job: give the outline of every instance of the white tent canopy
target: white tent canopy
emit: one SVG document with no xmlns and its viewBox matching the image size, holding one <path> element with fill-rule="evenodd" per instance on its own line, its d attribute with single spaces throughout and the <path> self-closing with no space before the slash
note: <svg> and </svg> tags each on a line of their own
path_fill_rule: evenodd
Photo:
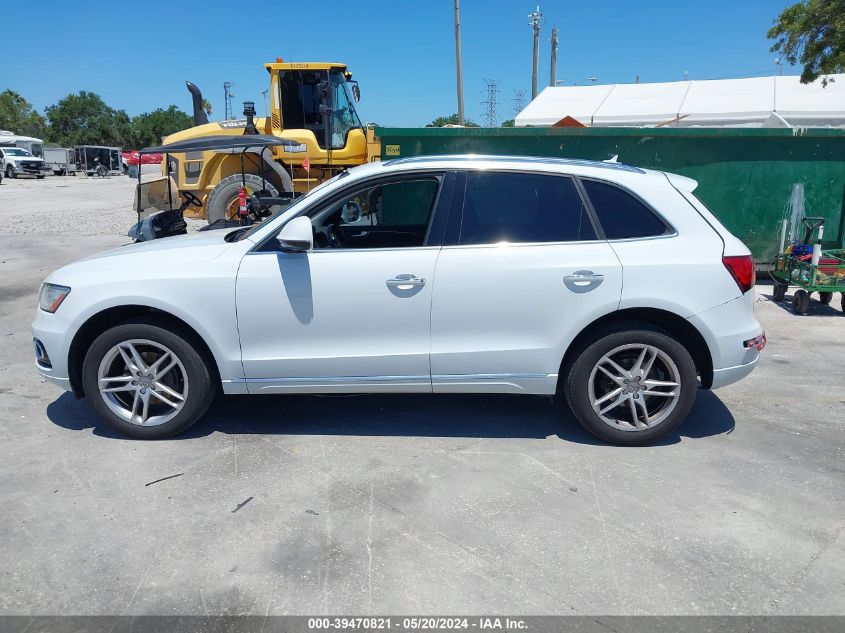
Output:
<svg viewBox="0 0 845 633">
<path fill-rule="evenodd" d="M 515 126 L 551 126 L 568 116 L 586 125 L 600 127 L 632 126 L 703 127 L 781 127 L 785 125 L 801 127 L 845 127 L 845 74 L 829 75 L 826 88 L 820 79 L 811 84 L 801 84 L 798 76 L 778 76 L 737 79 L 628 84 L 547 87 L 516 118 Z"/>
</svg>

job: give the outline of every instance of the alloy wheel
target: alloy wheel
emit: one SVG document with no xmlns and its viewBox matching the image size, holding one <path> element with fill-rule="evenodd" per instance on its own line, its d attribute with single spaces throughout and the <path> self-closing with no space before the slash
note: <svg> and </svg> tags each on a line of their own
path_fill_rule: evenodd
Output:
<svg viewBox="0 0 845 633">
<path fill-rule="evenodd" d="M 617 430 L 637 432 L 653 428 L 665 420 L 676 407 L 681 395 L 680 373 L 675 363 L 664 351 L 652 345 L 640 344 L 627 344 L 615 348 L 607 353 L 596 363 L 591 372 L 588 385 L 590 405 L 602 421 Z"/>
<path fill-rule="evenodd" d="M 146 339 L 131 339 L 114 345 L 104 356 L 98 367 L 98 387 L 105 404 L 117 415 L 128 422 L 142 426 L 156 426 L 167 422 L 175 417 L 183 408 L 187 398 L 189 385 L 186 369 L 178 357 L 165 345 Z"/>
</svg>

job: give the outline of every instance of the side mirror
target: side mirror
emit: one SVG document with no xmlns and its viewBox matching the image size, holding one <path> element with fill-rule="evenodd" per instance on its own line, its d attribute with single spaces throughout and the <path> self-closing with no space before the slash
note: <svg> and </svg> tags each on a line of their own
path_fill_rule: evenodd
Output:
<svg viewBox="0 0 845 633">
<path fill-rule="evenodd" d="M 313 230 L 310 218 L 302 215 L 291 220 L 285 225 L 277 236 L 277 241 L 281 250 L 287 252 L 305 252 L 313 249 Z"/>
</svg>

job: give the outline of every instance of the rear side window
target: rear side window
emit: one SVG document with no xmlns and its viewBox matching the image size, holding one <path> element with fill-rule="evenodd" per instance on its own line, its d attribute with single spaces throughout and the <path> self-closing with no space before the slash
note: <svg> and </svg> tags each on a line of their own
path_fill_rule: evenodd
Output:
<svg viewBox="0 0 845 633">
<path fill-rule="evenodd" d="M 595 240 L 596 236 L 585 207 L 571 177 L 536 174 L 493 172 L 467 172 L 467 177 L 459 241 L 460 245 L 486 244 L 502 242 L 525 243 Z"/>
<path fill-rule="evenodd" d="M 597 181 L 581 180 L 593 206 L 607 239 L 621 239 L 646 237 L 664 235 L 667 231 L 667 225 L 659 218 L 645 205 L 636 198 L 619 187 Z"/>
</svg>

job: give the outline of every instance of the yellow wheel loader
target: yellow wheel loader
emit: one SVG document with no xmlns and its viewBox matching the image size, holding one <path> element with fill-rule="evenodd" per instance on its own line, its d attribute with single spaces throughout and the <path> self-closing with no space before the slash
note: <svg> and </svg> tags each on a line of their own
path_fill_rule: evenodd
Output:
<svg viewBox="0 0 845 633">
<path fill-rule="evenodd" d="M 262 174 L 267 192 L 273 196 L 305 192 L 347 168 L 380 158 L 380 145 L 361 121 L 354 106 L 361 94 L 346 65 L 337 63 L 286 63 L 279 59 L 273 63 L 263 64 L 270 76 L 269 104 L 270 116 L 255 118 L 253 104 L 245 103 L 244 119 L 209 122 L 202 106 L 202 94 L 192 83 L 187 84 L 192 95 L 195 126 L 164 138 L 164 145 L 208 136 L 258 134 L 274 136 L 296 142 L 275 147 L 270 151 L 252 151 L 245 155 L 245 174 L 242 178 L 241 153 L 224 153 L 208 151 L 169 155 L 162 167 L 164 175 L 172 178 L 179 192 L 189 192 L 201 201 L 202 206 L 189 208 L 185 215 L 208 219 L 209 225 L 219 220 L 233 220 L 238 216 L 240 189 L 245 187 L 247 196 L 262 188 Z"/>
</svg>

